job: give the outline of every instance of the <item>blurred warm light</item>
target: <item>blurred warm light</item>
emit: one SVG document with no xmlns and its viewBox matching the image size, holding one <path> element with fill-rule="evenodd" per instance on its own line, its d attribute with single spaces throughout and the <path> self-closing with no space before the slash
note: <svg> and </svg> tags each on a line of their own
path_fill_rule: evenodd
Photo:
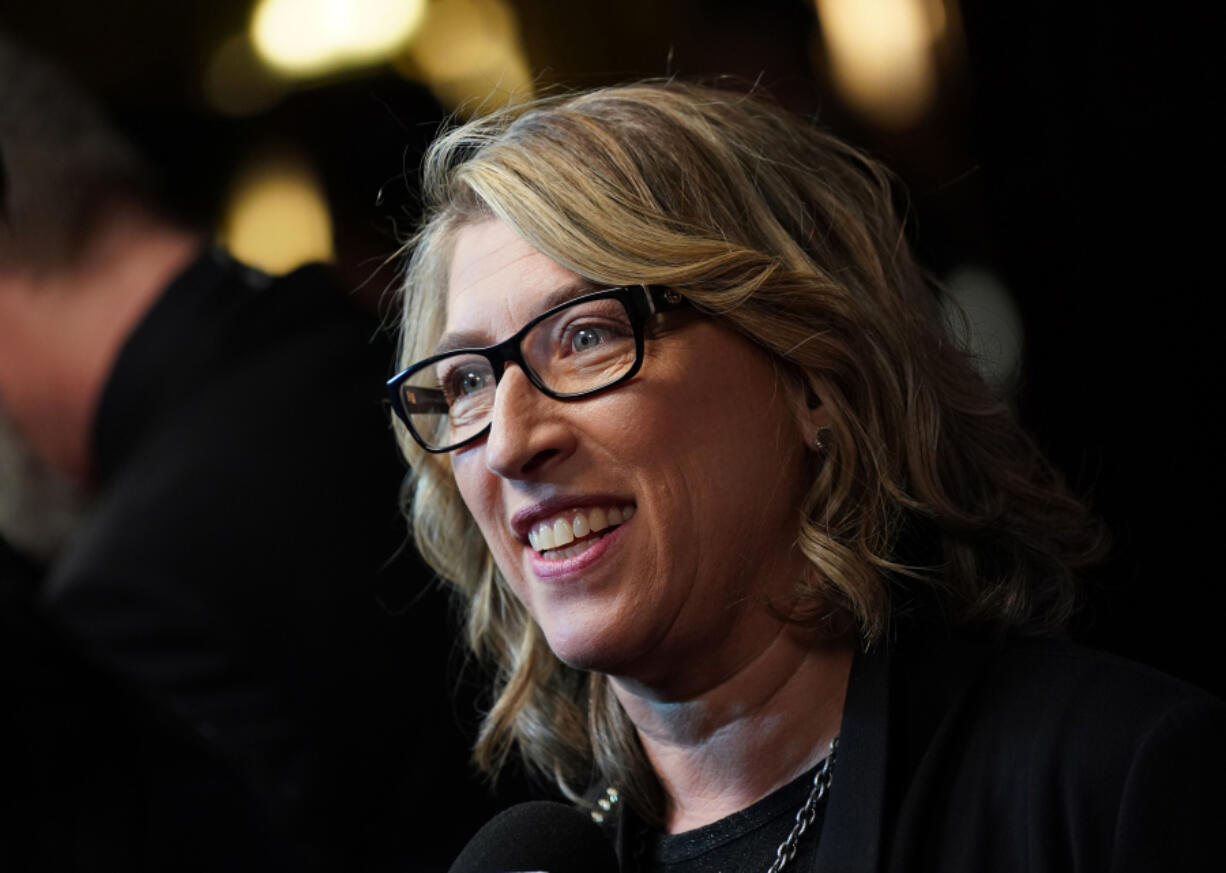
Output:
<svg viewBox="0 0 1226 873">
<path fill-rule="evenodd" d="M 429 5 L 424 22 L 395 65 L 403 74 L 425 82 L 444 105 L 468 115 L 478 114 L 508 103 L 525 100 L 533 95 L 532 77 L 521 46 L 514 12 L 504 0 L 437 0 Z"/>
<path fill-rule="evenodd" d="M 815 0 L 835 87 L 849 104 L 881 125 L 893 128 L 904 128 L 918 121 L 931 105 L 936 94 L 937 78 L 934 44 L 943 32 L 946 21 L 942 0 Z"/>
<path fill-rule="evenodd" d="M 1019 311 L 1005 284 L 996 274 L 985 268 L 972 265 L 962 265 L 951 272 L 944 281 L 946 318 L 952 332 L 971 355 L 974 363 L 986 382 L 1005 392 L 1015 387 L 1021 370 L 1024 339 L 1024 329 Z"/>
<path fill-rule="evenodd" d="M 302 159 L 289 152 L 255 158 L 239 171 L 227 203 L 220 233 L 221 240 L 238 259 L 273 274 L 283 274 L 305 263 L 333 259 L 331 219 L 320 184 L 310 166 Z"/>
<path fill-rule="evenodd" d="M 202 84 L 205 98 L 214 109 L 226 115 L 245 116 L 257 114 L 273 106 L 288 90 L 289 80 L 268 68 L 257 55 L 247 33 L 232 36 L 222 43 L 214 53 L 205 70 Z"/>
<path fill-rule="evenodd" d="M 252 19 L 251 39 L 260 57 L 273 68 L 290 75 L 311 76 L 387 59 L 393 56 L 413 34 L 423 20 L 427 0 L 260 0 Z"/>
</svg>

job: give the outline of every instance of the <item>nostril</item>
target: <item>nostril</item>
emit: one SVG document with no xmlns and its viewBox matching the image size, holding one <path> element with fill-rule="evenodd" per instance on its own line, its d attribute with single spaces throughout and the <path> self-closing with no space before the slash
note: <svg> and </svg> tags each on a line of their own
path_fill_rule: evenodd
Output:
<svg viewBox="0 0 1226 873">
<path fill-rule="evenodd" d="M 522 468 L 522 472 L 526 474 L 531 474 L 545 465 L 554 457 L 560 453 L 557 448 L 549 448 L 538 452 L 527 460 Z"/>
</svg>

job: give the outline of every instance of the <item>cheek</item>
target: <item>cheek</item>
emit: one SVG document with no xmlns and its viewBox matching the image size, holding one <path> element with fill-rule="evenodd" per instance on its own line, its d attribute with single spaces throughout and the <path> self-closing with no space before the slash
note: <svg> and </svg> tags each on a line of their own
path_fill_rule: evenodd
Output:
<svg viewBox="0 0 1226 873">
<path fill-rule="evenodd" d="M 515 595 L 531 611 L 531 593 L 522 575 L 519 540 L 512 540 L 505 518 L 505 514 L 501 499 L 500 480 L 487 469 L 479 448 L 451 455 L 452 475 L 461 497 L 475 521 L 498 568 Z"/>
<path fill-rule="evenodd" d="M 731 361 L 714 371 L 725 376 L 718 384 L 708 381 L 671 410 L 673 448 L 671 472 L 690 487 L 687 501 L 696 520 L 695 538 L 706 546 L 703 550 L 725 561 L 752 549 L 751 542 L 769 543 L 779 551 L 787 551 L 796 533 L 796 511 L 801 499 L 801 483 L 804 477 L 804 451 L 798 427 L 772 371 L 753 356 Z"/>
<path fill-rule="evenodd" d="M 479 450 L 471 450 L 466 453 L 451 456 L 452 476 L 462 499 L 481 531 L 487 543 L 498 557 L 497 543 L 492 537 L 500 528 L 496 485 L 477 456 Z"/>
<path fill-rule="evenodd" d="M 461 453 L 452 453 L 448 456 L 451 468 L 451 474 L 462 499 L 473 515 L 479 519 L 478 506 L 478 480 L 475 475 L 474 452 L 470 451 Z"/>
</svg>

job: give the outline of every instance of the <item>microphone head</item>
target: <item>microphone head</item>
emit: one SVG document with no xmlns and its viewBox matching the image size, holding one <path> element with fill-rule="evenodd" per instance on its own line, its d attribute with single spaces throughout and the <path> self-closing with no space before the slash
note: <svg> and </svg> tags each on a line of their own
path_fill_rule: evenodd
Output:
<svg viewBox="0 0 1226 873">
<path fill-rule="evenodd" d="M 566 804 L 547 801 L 536 801 L 513 806 L 495 816 L 476 833 L 449 869 L 449 873 L 523 873 L 539 871 L 546 873 L 618 873 L 618 864 L 612 845 L 587 813 Z"/>
</svg>

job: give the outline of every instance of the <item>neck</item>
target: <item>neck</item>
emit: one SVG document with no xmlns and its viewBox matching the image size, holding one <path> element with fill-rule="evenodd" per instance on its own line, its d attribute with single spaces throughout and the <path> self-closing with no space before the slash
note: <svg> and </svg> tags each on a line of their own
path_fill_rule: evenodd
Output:
<svg viewBox="0 0 1226 873">
<path fill-rule="evenodd" d="M 781 624 L 775 637 L 722 681 L 685 700 L 663 700 L 649 690 L 626 680 L 613 679 L 614 690 L 632 722 L 667 796 L 666 829 L 673 834 L 708 824 L 743 809 L 800 775 L 824 757 L 839 729 L 853 649 L 847 641 L 815 642 L 808 631 Z"/>
<path fill-rule="evenodd" d="M 71 265 L 47 272 L 5 267 L 0 270 L 0 398 L 34 448 L 48 463 L 83 484 L 90 477 L 90 435 L 102 389 L 124 342 L 167 284 L 191 260 L 200 243 L 197 236 L 153 217 L 147 211 L 127 204 L 117 204 L 98 217 L 91 239 Z"/>
</svg>

